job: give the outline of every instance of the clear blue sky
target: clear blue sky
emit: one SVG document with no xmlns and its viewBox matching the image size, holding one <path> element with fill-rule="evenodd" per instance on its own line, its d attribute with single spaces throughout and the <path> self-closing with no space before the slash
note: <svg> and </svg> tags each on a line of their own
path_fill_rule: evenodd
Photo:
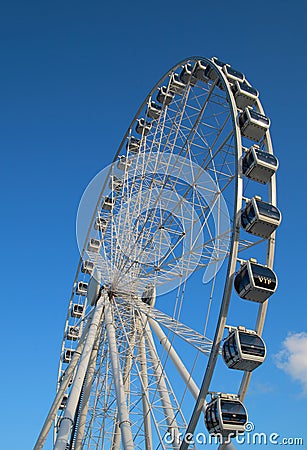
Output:
<svg viewBox="0 0 307 450">
<path fill-rule="evenodd" d="M 307 447 L 306 420 L 306 398 L 303 394 L 304 382 L 294 381 L 290 375 L 276 367 L 273 356 L 279 352 L 289 332 L 298 333 L 307 332 L 305 283 L 306 277 L 306 93 L 307 89 L 306 30 L 306 4 L 302 1 L 213 2 L 202 1 L 108 2 L 68 0 L 48 2 L 10 0 L 0 6 L 0 91 L 1 189 L 1 242 L 2 258 L 1 283 L 2 313 L 1 336 L 1 449 L 18 450 L 32 448 L 53 397 L 65 316 L 78 256 L 75 234 L 75 220 L 78 204 L 84 189 L 95 174 L 112 160 L 123 134 L 144 97 L 161 75 L 179 60 L 191 55 L 218 56 L 247 74 L 249 80 L 259 89 L 264 107 L 271 120 L 274 149 L 280 160 L 278 195 L 283 221 L 278 234 L 275 268 L 280 282 L 278 292 L 271 301 L 265 331 L 269 351 L 266 363 L 255 376 L 247 401 L 258 431 L 276 432 L 284 436 L 303 436 Z"/>
</svg>

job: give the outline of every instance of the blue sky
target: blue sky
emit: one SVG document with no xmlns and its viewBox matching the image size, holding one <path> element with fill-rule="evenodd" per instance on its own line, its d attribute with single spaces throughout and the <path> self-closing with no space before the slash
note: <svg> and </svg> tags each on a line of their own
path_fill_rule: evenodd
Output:
<svg viewBox="0 0 307 450">
<path fill-rule="evenodd" d="M 218 56 L 247 74 L 249 80 L 259 89 L 265 110 L 272 122 L 271 130 L 275 152 L 281 161 L 278 179 L 278 202 L 283 214 L 283 221 L 278 234 L 275 269 L 279 278 L 278 292 L 271 301 L 265 331 L 268 353 L 267 362 L 257 373 L 246 401 L 259 431 L 275 432 L 287 437 L 304 436 L 307 449 L 306 418 L 306 371 L 297 382 L 291 376 L 298 369 L 290 364 L 287 373 L 276 366 L 273 356 L 280 352 L 288 333 L 307 333 L 305 280 L 306 276 L 306 174 L 307 158 L 305 149 L 307 72 L 306 51 L 306 6 L 302 1 L 280 2 L 273 0 L 242 4 L 224 1 L 164 2 L 110 2 L 106 5 L 95 1 L 23 2 L 13 0 L 0 5 L 1 58 L 0 85 L 1 194 L 2 216 L 1 222 L 2 278 L 1 375 L 2 396 L 1 422 L 2 426 L 1 447 L 9 450 L 32 448 L 53 396 L 65 316 L 78 257 L 75 235 L 75 219 L 79 201 L 86 186 L 97 172 L 110 163 L 124 133 L 141 102 L 160 76 L 179 60 L 191 55 Z M 306 366 L 307 343 L 298 338 L 305 358 L 298 359 Z M 298 343 L 293 341 L 295 351 Z"/>
</svg>

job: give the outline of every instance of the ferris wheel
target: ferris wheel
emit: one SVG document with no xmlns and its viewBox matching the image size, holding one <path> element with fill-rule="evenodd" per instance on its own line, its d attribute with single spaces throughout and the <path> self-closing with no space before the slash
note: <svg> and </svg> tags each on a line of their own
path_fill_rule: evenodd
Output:
<svg viewBox="0 0 307 450">
<path fill-rule="evenodd" d="M 276 205 L 276 172 L 279 160 L 274 156 L 270 135 L 270 120 L 265 114 L 256 89 L 249 83 L 244 74 L 216 58 L 192 57 L 177 64 L 164 75 L 148 94 L 129 127 L 111 164 L 96 176 L 84 193 L 78 212 L 77 232 L 81 255 L 74 282 L 66 319 L 58 375 L 57 393 L 36 444 L 35 450 L 42 448 L 54 423 L 54 449 L 140 449 L 144 450 L 197 448 L 196 431 L 207 432 L 207 436 L 219 436 L 220 448 L 226 448 L 229 437 L 245 431 L 248 416 L 244 401 L 252 373 L 265 360 L 266 348 L 262 335 L 269 297 L 277 290 L 277 277 L 273 270 L 275 239 L 275 232 L 281 221 L 281 214 Z"/>
</svg>

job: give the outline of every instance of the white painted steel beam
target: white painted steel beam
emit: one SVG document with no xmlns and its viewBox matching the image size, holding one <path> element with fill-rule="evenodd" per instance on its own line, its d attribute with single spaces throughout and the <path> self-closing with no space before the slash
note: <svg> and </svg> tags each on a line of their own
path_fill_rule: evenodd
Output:
<svg viewBox="0 0 307 450">
<path fill-rule="evenodd" d="M 117 345 L 116 340 L 115 326 L 113 318 L 111 302 L 110 302 L 109 298 L 106 303 L 105 312 L 105 323 L 107 334 L 109 348 L 109 352 L 112 366 L 113 378 L 117 402 L 119 425 L 121 433 L 121 438 L 123 450 L 134 450 L 134 446 L 131 428 L 131 424 L 129 418 L 129 413 L 126 401 L 126 396 L 123 379 L 123 375 L 121 370 Z"/>
<path fill-rule="evenodd" d="M 158 390 L 160 397 L 166 421 L 168 426 L 168 430 L 172 437 L 172 444 L 174 449 L 178 449 L 180 444 L 180 439 L 178 427 L 175 414 L 168 390 L 165 379 L 164 371 L 161 362 L 157 353 L 150 327 L 143 314 L 144 323 L 146 323 L 145 328 L 145 336 L 147 343 L 151 361 L 153 368 Z"/>
<path fill-rule="evenodd" d="M 167 353 L 174 364 L 177 370 L 188 389 L 195 399 L 197 399 L 199 394 L 199 389 L 188 370 L 185 366 L 177 353 L 158 323 L 151 319 L 149 319 L 150 326 L 164 348 Z M 205 413 L 206 403 L 205 403 L 203 408 L 203 412 Z"/>
<path fill-rule="evenodd" d="M 76 431 L 75 450 L 82 450 L 82 439 L 83 439 L 86 422 L 86 419 L 88 411 L 90 396 L 96 365 L 97 355 L 99 346 L 101 327 L 97 335 L 95 343 L 93 347 L 89 363 L 84 386 L 83 395 L 80 412 L 79 418 L 79 422 L 78 427 Z"/>
<path fill-rule="evenodd" d="M 85 343 L 85 338 L 86 338 L 90 323 L 90 317 L 81 337 L 78 345 L 73 355 L 70 363 L 65 371 L 65 374 L 60 385 L 55 398 L 47 416 L 39 436 L 33 450 L 40 450 L 43 448 L 51 427 L 55 419 L 58 410 L 66 390 L 67 389 L 75 369 L 83 350 Z"/>
<path fill-rule="evenodd" d="M 146 450 L 152 450 L 152 440 L 151 417 L 151 407 L 149 399 L 148 390 L 148 373 L 146 353 L 145 338 L 143 333 L 139 335 L 140 340 L 138 350 L 140 365 L 140 375 L 142 383 L 142 405 L 144 421 L 145 446 Z"/>
<path fill-rule="evenodd" d="M 97 302 L 89 328 L 87 337 L 74 380 L 68 399 L 66 408 L 62 417 L 57 436 L 54 448 L 54 450 L 66 450 L 74 424 L 75 415 L 87 370 L 94 343 L 96 338 L 97 330 L 100 323 L 105 303 L 108 298 L 107 293 L 103 292 Z"/>
</svg>

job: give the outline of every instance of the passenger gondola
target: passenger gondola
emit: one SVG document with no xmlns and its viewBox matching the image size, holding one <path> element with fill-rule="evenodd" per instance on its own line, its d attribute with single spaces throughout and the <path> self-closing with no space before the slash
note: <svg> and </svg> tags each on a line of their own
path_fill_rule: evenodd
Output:
<svg viewBox="0 0 307 450">
<path fill-rule="evenodd" d="M 91 274 L 94 268 L 94 263 L 88 260 L 86 260 L 82 262 L 81 268 L 81 272 L 87 274 Z"/>
<path fill-rule="evenodd" d="M 207 65 L 206 69 L 204 72 L 204 77 L 205 79 L 209 79 L 214 82 L 217 80 L 218 80 L 219 76 L 217 72 L 211 65 Z M 221 69 L 226 64 L 224 63 L 216 58 L 217 57 L 213 57 L 212 59 L 215 64 Z"/>
<path fill-rule="evenodd" d="M 244 110 L 239 117 L 239 123 L 242 135 L 252 140 L 257 142 L 261 140 L 265 135 L 270 126 L 270 119 L 264 115 L 254 110 L 248 105 Z"/>
<path fill-rule="evenodd" d="M 241 266 L 235 277 L 234 283 L 234 287 L 238 295 L 243 299 L 250 300 L 255 302 L 262 303 L 270 297 L 277 290 L 277 277 L 273 270 L 264 265 L 258 264 L 255 259 L 251 259 L 244 262 Z"/>
<path fill-rule="evenodd" d="M 266 151 L 260 150 L 259 146 L 255 145 L 246 151 L 242 161 L 242 172 L 246 177 L 263 184 L 266 184 L 277 170 L 278 168 L 278 161 L 276 157 L 272 154 Z"/>
<path fill-rule="evenodd" d="M 88 283 L 84 282 L 78 282 L 76 286 L 76 295 L 86 296 L 87 292 Z"/>
<path fill-rule="evenodd" d="M 209 79 L 204 75 L 207 67 L 203 60 L 198 60 L 195 65 L 194 70 L 194 76 L 199 80 L 206 82 Z"/>
<path fill-rule="evenodd" d="M 251 86 L 250 86 L 246 83 L 235 80 L 233 85 L 232 90 L 234 94 L 236 104 L 238 108 L 243 109 L 248 106 L 253 106 L 257 101 L 259 94 L 257 90 Z"/>
<path fill-rule="evenodd" d="M 70 363 L 70 362 L 73 356 L 74 352 L 74 350 L 72 349 L 64 349 L 63 362 L 66 363 Z"/>
<path fill-rule="evenodd" d="M 218 58 L 214 57 L 212 59 L 215 64 L 216 65 L 220 68 L 227 78 L 231 83 L 236 82 L 234 81 L 244 82 L 245 78 L 244 74 L 234 69 L 228 64 L 221 61 Z M 218 74 L 217 73 L 212 67 L 208 65 L 204 75 L 208 78 L 214 81 L 218 78 Z M 219 84 L 219 88 L 223 86 Z"/>
<path fill-rule="evenodd" d="M 181 72 L 179 76 L 179 78 L 182 82 L 186 84 L 189 83 L 193 86 L 197 83 L 197 79 L 194 74 L 194 67 L 192 64 L 188 63 L 184 65 Z"/>
<path fill-rule="evenodd" d="M 102 243 L 101 242 L 99 239 L 91 238 L 88 244 L 87 249 L 89 252 L 98 253 L 100 251 Z"/>
<path fill-rule="evenodd" d="M 126 150 L 133 153 L 138 153 L 140 149 L 141 144 L 141 140 L 134 137 L 135 136 L 130 136 L 130 137 L 126 145 Z"/>
<path fill-rule="evenodd" d="M 169 105 L 173 99 L 174 97 L 174 93 L 168 90 L 166 86 L 163 86 L 158 89 L 158 93 L 156 98 L 158 102 L 165 105 Z"/>
<path fill-rule="evenodd" d="M 246 205 L 241 214 L 241 224 L 244 230 L 251 234 L 265 238 L 267 238 L 276 230 L 279 225 L 281 221 L 281 213 L 277 207 L 269 203 L 262 201 L 261 197 L 256 196 L 246 202 Z"/>
<path fill-rule="evenodd" d="M 113 175 L 110 180 L 109 185 L 110 189 L 116 192 L 122 191 L 121 190 L 123 186 L 123 180 Z"/>
<path fill-rule="evenodd" d="M 156 103 L 152 101 L 151 100 L 148 104 L 147 110 L 146 112 L 146 116 L 154 120 L 158 119 L 161 114 L 162 108 L 161 106 Z"/>
<path fill-rule="evenodd" d="M 98 230 L 102 232 L 105 232 L 107 228 L 107 220 L 105 218 L 101 217 L 97 217 L 95 220 L 94 226 L 95 230 Z"/>
<path fill-rule="evenodd" d="M 69 326 L 67 334 L 67 338 L 68 340 L 72 340 L 74 341 L 78 339 L 79 337 L 80 330 L 79 327 L 73 326 Z"/>
<path fill-rule="evenodd" d="M 74 303 L 72 306 L 71 312 L 71 316 L 74 318 L 81 318 L 83 314 L 84 310 L 84 306 L 80 304 Z"/>
<path fill-rule="evenodd" d="M 117 168 L 122 171 L 126 171 L 124 170 L 129 169 L 132 163 L 133 162 L 126 157 L 127 156 L 121 155 L 118 160 L 117 164 Z"/>
<path fill-rule="evenodd" d="M 115 201 L 115 200 L 109 197 L 105 197 L 102 202 L 102 206 L 101 204 L 102 209 L 107 211 L 111 211 L 114 205 Z"/>
<path fill-rule="evenodd" d="M 264 362 L 266 351 L 266 347 L 263 339 L 252 330 L 247 330 L 243 327 L 239 327 L 236 329 L 232 329 L 223 344 L 222 353 L 223 358 L 228 368 L 251 372 Z"/>
<path fill-rule="evenodd" d="M 222 69 L 225 74 L 227 78 L 230 82 L 234 82 L 237 81 L 243 83 L 245 79 L 245 77 L 243 73 L 239 71 L 232 68 L 229 64 L 225 64 Z"/>
<path fill-rule="evenodd" d="M 175 94 L 182 95 L 183 92 L 185 88 L 185 84 L 181 81 L 178 74 L 174 72 L 170 75 L 169 90 L 175 93 Z"/>
<path fill-rule="evenodd" d="M 210 434 L 219 434 L 223 436 L 227 436 L 231 433 L 237 433 L 244 432 L 248 417 L 246 409 L 242 402 L 234 395 L 221 393 L 216 395 L 207 405 L 205 416 L 205 424 Z"/>
<path fill-rule="evenodd" d="M 143 118 L 139 118 L 141 119 L 137 119 L 137 123 L 135 129 L 135 130 L 138 134 L 146 136 L 149 132 L 151 128 L 151 123 L 147 121 Z"/>
</svg>

